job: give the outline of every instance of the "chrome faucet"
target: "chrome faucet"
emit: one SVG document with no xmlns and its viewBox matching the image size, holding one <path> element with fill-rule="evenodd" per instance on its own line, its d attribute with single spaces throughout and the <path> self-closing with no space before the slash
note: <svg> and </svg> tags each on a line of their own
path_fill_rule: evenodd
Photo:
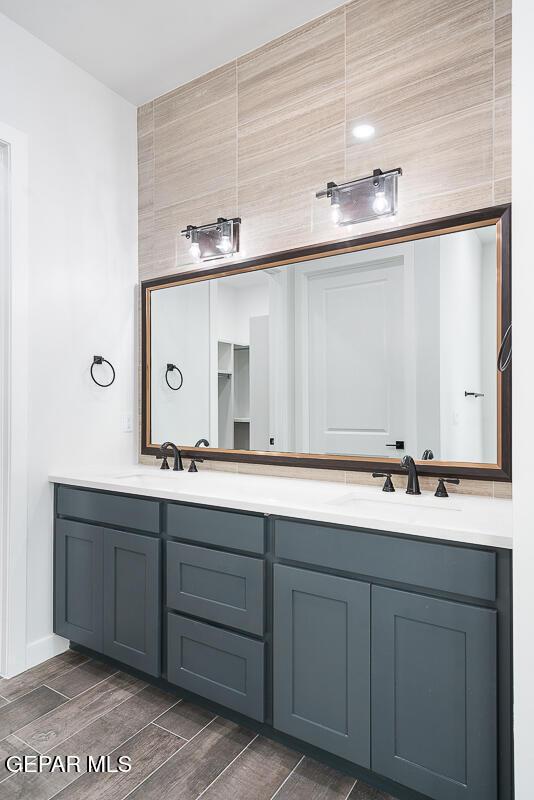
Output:
<svg viewBox="0 0 534 800">
<path fill-rule="evenodd" d="M 166 452 L 168 449 L 172 450 L 174 456 L 173 471 L 183 471 L 182 455 L 181 452 L 173 442 L 166 442 L 160 446 L 160 450 L 163 460 L 160 469 L 164 470 L 169 468 L 167 460 L 167 456 Z"/>
<path fill-rule="evenodd" d="M 408 455 L 406 455 L 401 458 L 400 464 L 402 468 L 408 471 L 408 480 L 406 493 L 412 495 L 421 495 L 416 464 L 413 458 Z"/>
</svg>

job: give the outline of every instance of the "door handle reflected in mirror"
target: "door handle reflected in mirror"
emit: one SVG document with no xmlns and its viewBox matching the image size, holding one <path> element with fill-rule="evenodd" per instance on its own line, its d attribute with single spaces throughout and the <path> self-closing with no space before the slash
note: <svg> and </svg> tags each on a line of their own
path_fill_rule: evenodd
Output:
<svg viewBox="0 0 534 800">
<path fill-rule="evenodd" d="M 398 450 L 404 450 L 405 448 L 405 444 L 404 440 L 396 440 L 396 442 L 394 443 L 386 443 L 386 447 L 390 447 L 394 448 Z"/>
</svg>

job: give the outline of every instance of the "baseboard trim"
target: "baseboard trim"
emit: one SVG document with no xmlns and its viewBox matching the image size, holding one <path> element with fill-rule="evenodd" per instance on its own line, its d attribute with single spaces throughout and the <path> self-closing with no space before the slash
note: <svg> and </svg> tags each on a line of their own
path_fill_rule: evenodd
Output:
<svg viewBox="0 0 534 800">
<path fill-rule="evenodd" d="M 26 670 L 68 650 L 69 644 L 68 640 L 53 634 L 52 634 L 28 644 L 26 650 Z"/>
</svg>

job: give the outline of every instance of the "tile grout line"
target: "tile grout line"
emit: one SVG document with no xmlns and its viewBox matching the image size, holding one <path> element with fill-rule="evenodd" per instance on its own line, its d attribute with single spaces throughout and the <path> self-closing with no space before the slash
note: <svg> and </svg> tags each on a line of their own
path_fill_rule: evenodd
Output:
<svg viewBox="0 0 534 800">
<path fill-rule="evenodd" d="M 110 750 L 109 750 L 104 754 L 109 756 L 110 755 L 114 752 L 120 748 L 124 747 L 125 744 L 136 736 L 151 725 L 156 723 L 152 722 L 154 721 L 149 721 L 137 731 L 129 736 Z M 77 782 L 83 775 L 88 774 L 87 771 L 83 773 L 82 773 L 76 778 L 68 784 L 66 785 L 69 786 L 72 784 Z M 59 791 L 55 793 L 47 800 L 54 800 L 52 799 L 62 792 L 65 787 L 60 787 L 62 788 L 58 790 Z M 177 749 L 171 756 L 176 754 L 180 748 L 177 748 Z M 187 741 L 188 740 L 183 740 L 184 742 L 185 743 L 181 746 L 183 747 Z M 171 708 L 173 708 L 173 707 L 178 704 L 175 703 Z M 126 700 L 125 700 L 121 702 L 126 702 Z M 181 739 L 183 737 L 177 737 Z M 165 713 L 167 712 L 163 712 L 161 713 Z M 156 727 L 160 727 L 162 726 L 158 726 Z M 120 705 L 123 703 L 119 704 Z M 166 709 L 169 710 L 171 709 Z M 168 732 L 171 733 L 173 732 Z M 72 734 L 75 735 L 77 734 Z"/>
<path fill-rule="evenodd" d="M 217 780 L 228 770 L 253 743 L 253 742 L 257 740 L 260 734 L 256 734 L 247 744 L 224 768 L 211 782 L 196 798 L 196 800 L 200 800 L 200 799 Z"/>
<path fill-rule="evenodd" d="M 103 712 L 89 722 L 82 726 L 78 729 L 74 731 L 62 740 L 53 744 L 52 747 L 48 748 L 42 755 L 48 754 L 51 750 L 58 746 L 62 744 L 73 736 L 79 733 L 90 725 L 92 724 L 102 717 L 114 710 L 120 705 L 127 700 L 135 696 L 147 686 L 145 683 L 138 691 L 132 693 L 124 700 L 112 707 Z M 26 744 L 30 744 L 23 739 L 19 736 Z M 83 691 L 78 697 L 86 693 Z M 52 713 L 51 711 L 46 713 Z M 45 716 L 47 715 L 42 715 Z M 31 746 L 33 745 L 28 745 Z M 41 751 L 36 751 L 39 752 Z"/>
<path fill-rule="evenodd" d="M 172 731 L 158 723 L 154 721 L 149 724 L 151 724 L 168 733 L 176 737 L 181 740 L 185 743 L 189 742 L 191 740 Z"/>
<path fill-rule="evenodd" d="M 63 693 L 58 690 L 53 688 L 46 684 L 43 684 L 40 686 L 48 689 L 63 697 L 68 701 L 69 701 L 74 698 L 72 698 Z"/>
<path fill-rule="evenodd" d="M 87 660 L 82 662 L 78 664 L 73 667 L 70 667 L 64 671 L 54 676 L 53 681 L 57 678 L 62 677 L 94 660 L 88 657 L 87 656 Z M 26 696 L 36 689 L 44 685 L 44 683 L 40 683 L 40 684 L 18 696 L 10 700 L 1 695 L 2 699 L 5 699 L 8 704 L 15 702 L 20 699 Z M 17 676 L 10 680 L 14 680 Z M 34 668 L 30 668 L 28 671 Z M 40 666 L 39 664 L 35 666 Z"/>
<path fill-rule="evenodd" d="M 305 758 L 304 754 L 294 767 L 271 797 L 270 800 L 274 800 L 274 799 L 278 794 L 282 788 L 295 772 Z"/>
<path fill-rule="evenodd" d="M 178 705 L 183 702 L 184 698 L 182 698 L 184 697 L 180 698 L 167 709 L 156 716 L 152 721 L 152 722 L 156 722 L 161 717 L 169 711 L 176 707 Z M 164 726 L 159 726 L 162 727 Z"/>
<path fill-rule="evenodd" d="M 182 750 L 210 725 L 219 717 L 214 717 L 214 719 L 212 720 L 199 731 L 187 742 L 179 748 L 164 761 L 154 770 L 148 775 L 138 784 L 133 788 L 125 795 L 120 800 L 125 800 L 135 791 L 147 781 L 155 774 L 169 761 L 176 756 L 176 754 Z"/>
<path fill-rule="evenodd" d="M 120 669 L 103 678 L 87 688 L 77 694 L 70 697 L 66 695 L 58 690 L 45 684 L 47 688 L 48 688 L 66 697 L 70 700 L 73 700 L 78 698 L 85 693 L 90 691 L 106 681 L 120 674 Z"/>
<path fill-rule="evenodd" d="M 344 799 L 345 800 L 349 800 L 349 798 L 351 794 L 358 782 L 358 779 L 355 779 L 348 793 Z"/>
</svg>

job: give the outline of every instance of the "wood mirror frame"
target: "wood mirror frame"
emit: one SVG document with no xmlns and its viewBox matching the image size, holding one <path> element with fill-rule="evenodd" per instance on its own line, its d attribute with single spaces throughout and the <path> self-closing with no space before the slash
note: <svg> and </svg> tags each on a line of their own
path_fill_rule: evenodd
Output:
<svg viewBox="0 0 534 800">
<path fill-rule="evenodd" d="M 160 454 L 159 445 L 151 442 L 151 335 L 151 292 L 163 288 L 296 263 L 313 259 L 368 249 L 492 225 L 496 225 L 498 311 L 497 330 L 499 343 L 511 322 L 511 205 L 500 205 L 368 235 L 279 252 L 236 263 L 228 262 L 216 266 L 145 281 L 141 284 L 142 300 L 142 454 L 155 456 Z M 225 461 L 353 471 L 384 471 L 402 473 L 398 457 L 386 459 L 378 457 L 239 450 L 183 446 L 181 450 L 185 457 L 199 456 L 204 459 Z M 511 364 L 504 373 L 497 372 L 497 463 L 493 464 L 433 460 L 429 461 L 416 460 L 419 474 L 430 476 L 454 476 L 480 480 L 511 481 Z"/>
</svg>

